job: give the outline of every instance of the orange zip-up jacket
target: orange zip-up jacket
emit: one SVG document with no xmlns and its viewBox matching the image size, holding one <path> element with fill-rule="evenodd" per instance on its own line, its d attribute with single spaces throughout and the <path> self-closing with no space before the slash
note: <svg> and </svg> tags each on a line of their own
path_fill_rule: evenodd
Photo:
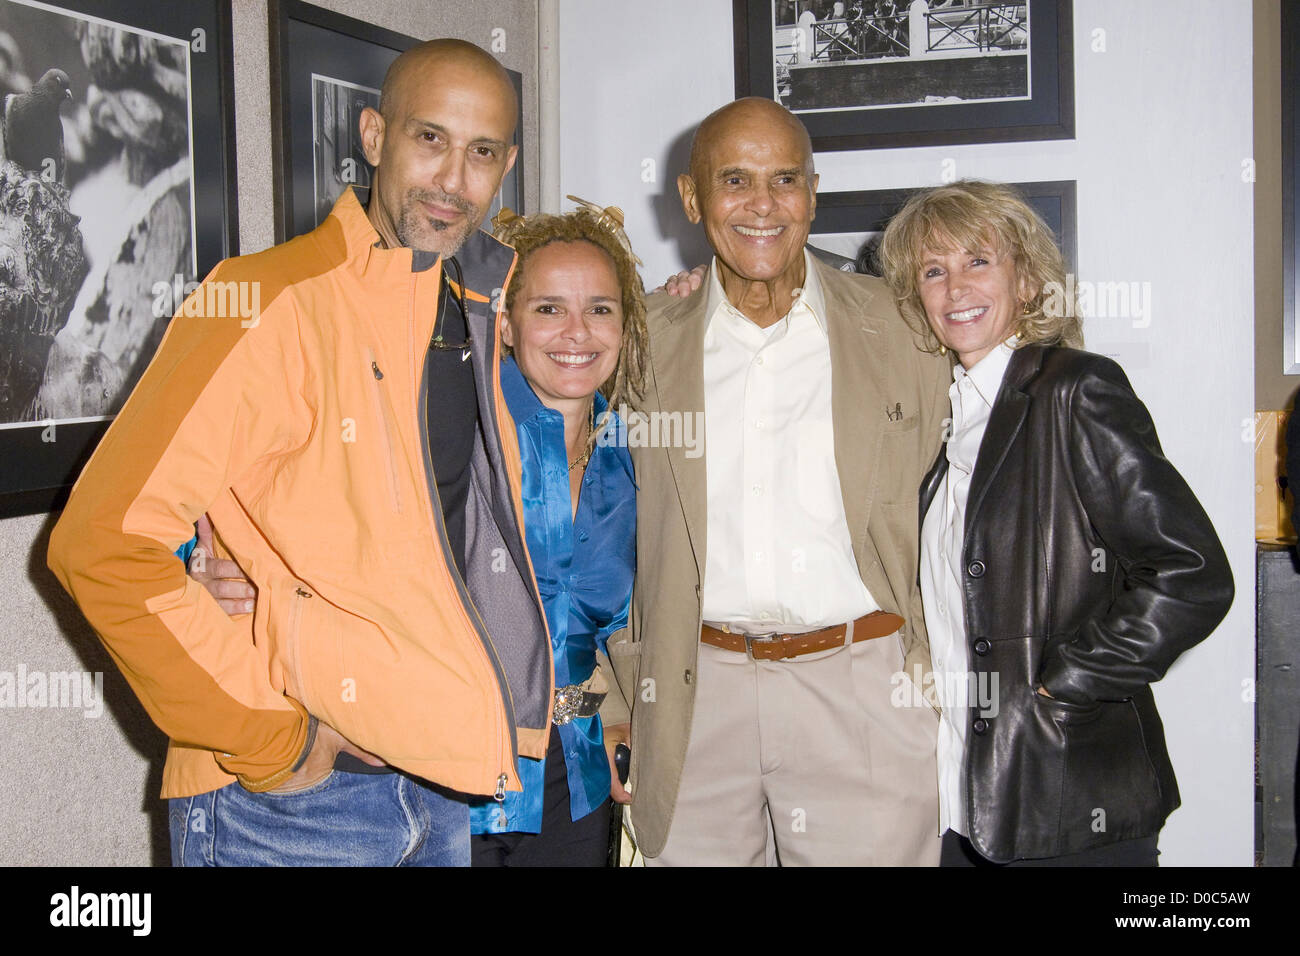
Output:
<svg viewBox="0 0 1300 956">
<path fill-rule="evenodd" d="M 497 356 L 501 293 L 514 267 L 514 251 L 477 231 L 460 251 L 481 416 L 467 511 L 466 569 L 463 581 L 451 560 L 427 446 L 426 405 L 438 397 L 424 367 L 440 294 L 440 267 L 413 272 L 411 249 L 386 250 L 350 189 L 317 230 L 270 250 L 222 262 L 180 308 L 145 374 L 85 468 L 51 537 L 48 564 L 78 603 L 155 722 L 171 737 L 162 796 L 188 796 L 239 780 L 250 789 L 269 789 L 285 778 L 305 749 L 309 713 L 395 767 L 459 791 L 479 794 L 518 788 L 515 755 L 544 756 L 554 689 L 549 641 L 522 534 L 519 447 L 500 387 Z M 222 541 L 259 590 L 255 615 L 230 619 L 173 555 L 207 511 Z"/>
</svg>

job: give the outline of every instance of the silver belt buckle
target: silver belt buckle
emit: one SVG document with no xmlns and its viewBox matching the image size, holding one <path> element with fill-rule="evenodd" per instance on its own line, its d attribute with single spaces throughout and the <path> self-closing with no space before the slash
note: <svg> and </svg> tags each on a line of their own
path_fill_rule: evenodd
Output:
<svg viewBox="0 0 1300 956">
<path fill-rule="evenodd" d="M 753 642 L 772 642 L 778 632 L 772 631 L 758 634 L 741 633 L 745 640 L 745 646 L 746 654 L 750 661 L 756 662 L 752 649 Z"/>
<path fill-rule="evenodd" d="M 581 685 L 573 684 L 555 690 L 552 720 L 555 725 L 564 725 L 570 723 L 579 713 L 583 696 L 583 689 Z"/>
</svg>

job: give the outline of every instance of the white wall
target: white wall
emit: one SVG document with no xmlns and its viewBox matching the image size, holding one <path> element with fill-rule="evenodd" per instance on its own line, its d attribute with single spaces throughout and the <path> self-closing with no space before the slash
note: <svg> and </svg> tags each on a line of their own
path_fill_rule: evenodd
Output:
<svg viewBox="0 0 1300 956">
<path fill-rule="evenodd" d="M 1251 865 L 1253 857 L 1253 704 L 1243 699 L 1243 683 L 1254 677 L 1253 464 L 1244 424 L 1253 412 L 1253 287 L 1252 186 L 1242 181 L 1242 161 L 1251 155 L 1251 5 L 1233 5 L 1230 16 L 1218 0 L 1075 0 L 1076 139 L 1072 141 L 825 153 L 815 157 L 824 192 L 937 184 L 943 159 L 955 159 L 956 175 L 1009 181 L 1078 180 L 1080 279 L 1151 282 L 1152 308 L 1149 328 L 1133 328 L 1130 320 L 1090 320 L 1084 328 L 1091 348 L 1120 354 L 1135 387 L 1153 414 L 1167 455 L 1184 474 L 1216 524 L 1232 564 L 1239 595 L 1227 619 L 1208 641 L 1178 662 L 1156 691 L 1184 801 L 1161 835 L 1164 865 Z M 611 4 L 602 0 L 560 0 L 562 192 L 625 208 L 632 245 L 645 262 L 648 286 L 705 255 L 698 237 L 683 250 L 674 180 L 685 161 L 685 145 L 696 122 L 734 96 L 730 0 L 662 0 L 653 4 Z M 1104 30 L 1105 52 L 1093 52 L 1095 30 Z"/>
</svg>

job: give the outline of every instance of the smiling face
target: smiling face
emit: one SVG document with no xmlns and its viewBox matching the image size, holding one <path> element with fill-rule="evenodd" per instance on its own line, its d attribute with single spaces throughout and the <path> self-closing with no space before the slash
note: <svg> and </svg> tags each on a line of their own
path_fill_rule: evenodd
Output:
<svg viewBox="0 0 1300 956">
<path fill-rule="evenodd" d="M 952 350 L 967 370 L 1015 333 L 1017 317 L 1029 295 L 1026 282 L 1018 278 L 1014 259 L 1010 254 L 990 249 L 966 250 L 932 236 L 933 244 L 927 244 L 922 256 L 918 286 L 922 303 L 930 325 L 941 344 Z"/>
<path fill-rule="evenodd" d="M 702 222 L 709 242 L 724 267 L 743 281 L 797 284 L 802 280 L 803 250 L 814 214 L 817 177 L 812 174 L 809 138 L 797 120 L 772 101 L 741 100 L 710 116 L 701 126 L 692 155 L 691 174 L 678 178 L 685 213 L 692 223 Z"/>
<path fill-rule="evenodd" d="M 376 167 L 369 216 L 386 243 L 452 256 L 481 223 L 505 175 L 514 164 L 516 148 L 509 145 L 517 118 L 513 92 L 499 67 L 454 48 L 450 53 L 433 51 L 404 66 L 395 82 L 386 85 L 383 115 L 372 109 L 363 110 L 361 129 L 367 160 Z"/>
<path fill-rule="evenodd" d="M 502 327 L 502 340 L 513 349 L 517 365 L 545 406 L 563 411 L 577 403 L 585 407 L 599 387 L 614 373 L 622 341 L 623 318 L 621 291 L 613 261 L 602 249 L 587 241 L 563 242 L 556 241 L 535 250 L 522 265 L 523 283 L 516 287 L 510 312 Z"/>
</svg>

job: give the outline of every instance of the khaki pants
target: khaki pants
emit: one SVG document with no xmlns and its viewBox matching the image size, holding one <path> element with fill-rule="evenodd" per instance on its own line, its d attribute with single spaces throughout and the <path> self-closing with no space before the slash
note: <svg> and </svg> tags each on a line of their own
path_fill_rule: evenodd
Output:
<svg viewBox="0 0 1300 956">
<path fill-rule="evenodd" d="M 917 706 L 905 681 L 899 635 L 891 635 L 782 662 L 754 661 L 745 654 L 700 644 L 693 724 L 675 809 L 665 849 L 646 865 L 819 865 L 938 865 L 939 856 L 936 751 L 937 714 L 928 706 Z"/>
</svg>

